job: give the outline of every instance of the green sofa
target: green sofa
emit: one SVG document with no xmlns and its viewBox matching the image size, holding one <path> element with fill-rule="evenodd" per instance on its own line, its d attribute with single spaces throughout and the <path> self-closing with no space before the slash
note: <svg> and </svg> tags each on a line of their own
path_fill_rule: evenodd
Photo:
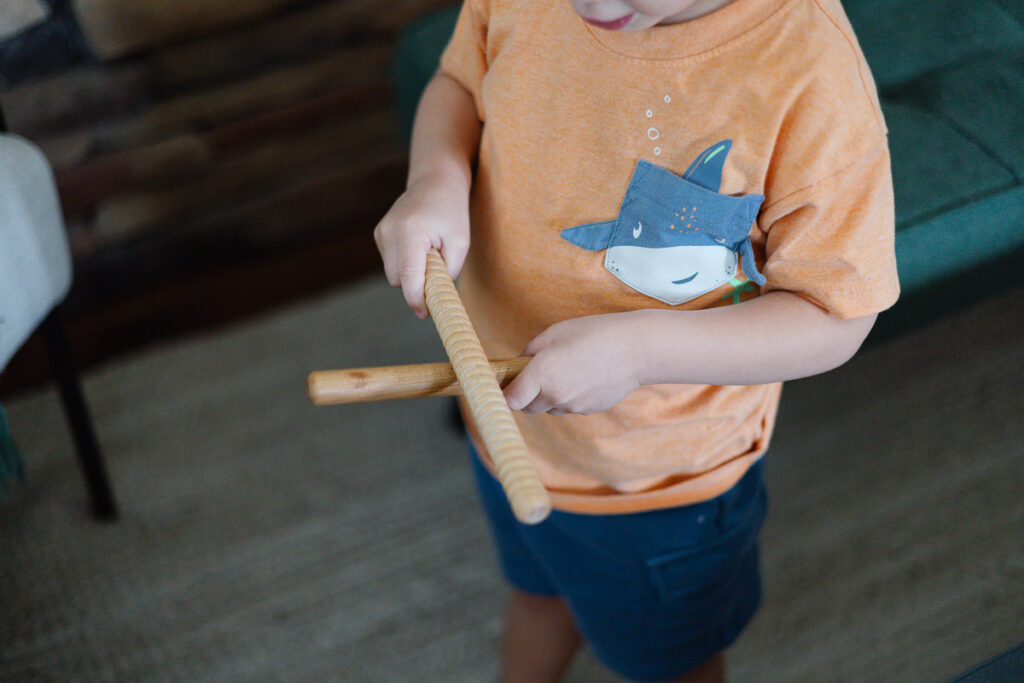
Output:
<svg viewBox="0 0 1024 683">
<path fill-rule="evenodd" d="M 1016 271 L 1024 262 L 1024 1 L 1015 0 L 847 0 L 843 3 L 874 73 L 889 129 L 896 200 L 897 228 L 896 250 L 903 294 L 899 303 L 880 317 L 871 339 L 878 339 L 906 330 L 1020 283 Z M 400 120 L 408 137 L 418 97 L 432 75 L 455 22 L 457 7 L 425 17 L 407 28 L 396 47 L 395 79 Z"/>
</svg>

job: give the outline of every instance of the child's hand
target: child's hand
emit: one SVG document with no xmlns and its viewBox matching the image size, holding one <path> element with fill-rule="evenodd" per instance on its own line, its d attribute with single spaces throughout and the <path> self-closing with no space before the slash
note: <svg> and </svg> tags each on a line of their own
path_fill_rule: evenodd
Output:
<svg viewBox="0 0 1024 683">
<path fill-rule="evenodd" d="M 643 362 L 641 346 L 629 313 L 618 313 L 573 319 L 554 324 L 529 343 L 523 355 L 534 356 L 517 378 L 506 387 L 504 392 L 510 408 L 531 414 L 546 412 L 557 415 L 570 413 L 589 414 L 605 410 L 615 405 L 638 387 Z"/>
<path fill-rule="evenodd" d="M 426 254 L 433 247 L 439 250 L 453 279 L 461 270 L 469 245 L 468 195 L 465 189 L 460 190 L 457 184 L 447 183 L 441 178 L 427 177 L 412 185 L 403 193 L 376 227 L 374 233 L 374 238 L 382 257 L 385 273 L 390 284 L 401 288 L 406 301 L 419 318 L 425 318 L 427 314 L 424 298 L 424 289 Z"/>
</svg>

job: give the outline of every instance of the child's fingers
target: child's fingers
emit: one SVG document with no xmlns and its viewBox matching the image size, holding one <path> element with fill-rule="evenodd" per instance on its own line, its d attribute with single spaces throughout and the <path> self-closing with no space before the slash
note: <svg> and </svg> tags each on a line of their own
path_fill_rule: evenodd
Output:
<svg viewBox="0 0 1024 683">
<path fill-rule="evenodd" d="M 529 406 L 537 400 L 540 393 L 540 386 L 531 376 L 529 362 L 516 378 L 505 387 L 504 392 L 509 408 L 514 411 L 521 410 Z"/>
<path fill-rule="evenodd" d="M 392 287 L 401 287 L 400 268 L 402 257 L 402 249 L 399 242 L 392 235 L 393 231 L 388 229 L 389 225 L 385 220 L 378 225 L 373 234 L 374 239 L 381 257 L 385 275 L 388 282 Z"/>
<path fill-rule="evenodd" d="M 532 415 L 544 413 L 549 413 L 556 409 L 551 401 L 545 399 L 543 394 L 538 394 L 538 396 L 532 401 L 520 410 L 525 414 Z"/>
<path fill-rule="evenodd" d="M 560 327 L 560 323 L 556 323 L 547 328 L 531 340 L 524 349 L 521 355 L 534 357 L 558 339 Z"/>
<path fill-rule="evenodd" d="M 524 375 L 529 367 L 529 363 L 516 379 L 505 388 L 506 400 L 511 410 L 520 410 L 526 414 L 532 414 L 549 413 L 553 415 L 565 415 L 569 412 L 558 407 L 553 399 L 545 394 L 541 385 L 529 374 Z"/>
<path fill-rule="evenodd" d="M 424 298 L 424 288 L 426 257 L 426 249 L 418 248 L 406 249 L 401 256 L 397 269 L 398 273 L 398 278 L 405 300 L 418 317 L 425 318 L 427 314 Z"/>
<path fill-rule="evenodd" d="M 514 380 L 505 388 L 506 398 L 511 410 L 520 410 L 527 414 L 536 414 L 550 412 L 556 408 L 556 402 L 546 395 L 539 379 L 545 374 L 542 370 L 542 363 L 538 363 L 536 357 L 550 343 L 551 333 L 549 328 L 528 343 L 521 355 L 533 358 Z"/>
</svg>

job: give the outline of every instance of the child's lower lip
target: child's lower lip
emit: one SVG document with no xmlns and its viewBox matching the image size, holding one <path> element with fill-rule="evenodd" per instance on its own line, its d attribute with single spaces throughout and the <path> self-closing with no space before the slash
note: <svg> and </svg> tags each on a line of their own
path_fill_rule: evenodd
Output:
<svg viewBox="0 0 1024 683">
<path fill-rule="evenodd" d="M 610 21 L 600 21 L 588 18 L 584 18 L 584 21 L 591 24 L 607 30 L 617 30 L 622 28 L 629 23 L 633 16 L 633 14 L 629 14 L 618 19 Z"/>
</svg>

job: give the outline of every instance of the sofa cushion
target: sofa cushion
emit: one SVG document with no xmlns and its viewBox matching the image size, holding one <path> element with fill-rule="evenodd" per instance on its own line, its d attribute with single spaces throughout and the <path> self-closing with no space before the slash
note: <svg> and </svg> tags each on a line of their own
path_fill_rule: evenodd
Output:
<svg viewBox="0 0 1024 683">
<path fill-rule="evenodd" d="M 897 225 L 902 227 L 1016 184 L 1013 174 L 982 147 L 962 135 L 958 130 L 936 113 L 904 104 L 883 101 L 883 112 L 888 128 L 896 202 Z"/>
<path fill-rule="evenodd" d="M 996 4 L 1002 8 L 1008 14 L 1014 18 L 1024 27 L 1024 3 L 1021 3 L 1020 0 L 995 0 Z"/>
<path fill-rule="evenodd" d="M 978 201 L 968 202 L 944 212 L 937 213 L 915 223 L 897 227 L 896 252 L 901 286 L 905 294 L 915 294 L 937 283 L 950 281 L 977 272 L 992 270 L 992 264 L 1005 256 L 1024 252 L 1024 185 L 1017 185 Z M 1019 257 L 1015 257 L 1005 277 L 986 273 L 984 277 L 996 280 L 1012 278 L 1011 284 L 1019 283 Z M 1004 264 L 998 268 L 1006 270 Z"/>
<path fill-rule="evenodd" d="M 1024 129 L 1024 58 L 1010 59 L 995 57 L 981 57 L 940 71 L 909 84 L 898 94 L 898 101 L 930 113 L 946 122 L 964 137 L 978 146 L 1015 176 L 1018 181 L 1024 178 L 1024 146 L 1020 137 Z"/>
<path fill-rule="evenodd" d="M 1024 148 L 1019 141 L 1024 130 L 1024 59 L 982 53 L 961 62 L 930 71 L 896 89 L 882 91 L 883 107 L 890 133 L 897 212 L 897 258 L 903 290 L 910 293 L 932 283 L 961 276 L 1009 252 L 1024 248 Z"/>
<path fill-rule="evenodd" d="M 882 89 L 905 82 L 928 72 L 951 65 L 980 54 L 1024 54 L 1024 11 L 1011 12 L 1007 8 L 1020 0 L 1003 0 L 1005 5 L 996 0 L 942 1 L 932 0 L 843 0 L 843 5 L 878 84 Z"/>
</svg>

